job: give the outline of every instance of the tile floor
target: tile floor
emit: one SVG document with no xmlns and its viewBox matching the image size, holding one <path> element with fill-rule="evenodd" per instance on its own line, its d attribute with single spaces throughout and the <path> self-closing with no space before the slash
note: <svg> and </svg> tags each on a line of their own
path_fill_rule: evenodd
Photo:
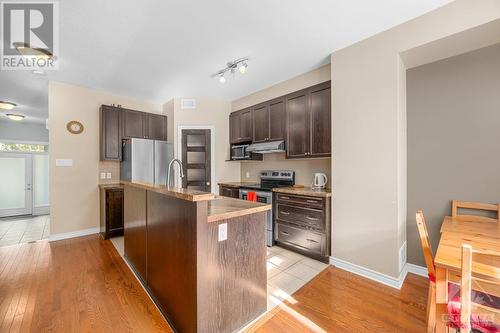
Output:
<svg viewBox="0 0 500 333">
<path fill-rule="evenodd" d="M 276 246 L 267 249 L 267 270 L 268 276 L 267 280 L 268 284 L 267 296 L 268 310 L 270 310 L 286 299 L 329 265 Z M 120 255 L 123 256 L 123 237 L 117 237 L 110 239 Z"/>
<path fill-rule="evenodd" d="M 0 246 L 6 246 L 35 241 L 47 238 L 49 237 L 49 228 L 50 220 L 49 215 L 43 215 L 39 216 L 30 216 L 11 218 L 0 218 Z"/>
</svg>

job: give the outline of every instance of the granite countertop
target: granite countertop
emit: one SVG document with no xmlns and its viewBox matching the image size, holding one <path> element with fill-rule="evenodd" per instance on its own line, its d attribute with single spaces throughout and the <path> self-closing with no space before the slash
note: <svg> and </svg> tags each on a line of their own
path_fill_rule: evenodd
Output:
<svg viewBox="0 0 500 333">
<path fill-rule="evenodd" d="M 208 202 L 208 222 L 216 222 L 222 220 L 234 218 L 242 216 L 266 211 L 271 210 L 272 206 L 267 204 L 260 203 L 249 201 L 225 197 L 217 196 L 216 198 Z"/>
<path fill-rule="evenodd" d="M 105 183 L 101 184 L 98 184 L 99 188 L 123 188 L 123 185 L 119 183 Z"/>
<path fill-rule="evenodd" d="M 310 187 L 283 187 L 281 188 L 274 188 L 272 192 L 300 195 L 319 197 L 326 198 L 333 196 L 330 189 L 314 189 Z"/>
<path fill-rule="evenodd" d="M 139 182 L 135 182 L 121 181 L 120 183 L 127 186 L 131 186 L 155 192 L 169 196 L 184 200 L 191 201 L 203 201 L 215 199 L 215 195 L 211 193 L 200 191 L 181 188 L 169 187 L 162 185 L 158 185 L 147 183 Z"/>
<path fill-rule="evenodd" d="M 228 187 L 236 187 L 236 188 L 259 184 L 259 182 L 219 182 L 218 185 L 220 185 Z"/>
</svg>

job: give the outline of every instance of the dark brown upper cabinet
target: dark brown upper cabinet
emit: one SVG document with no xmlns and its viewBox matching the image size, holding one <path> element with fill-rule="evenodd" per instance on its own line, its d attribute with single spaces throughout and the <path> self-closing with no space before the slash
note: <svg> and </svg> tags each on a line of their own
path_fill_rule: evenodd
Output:
<svg viewBox="0 0 500 333">
<path fill-rule="evenodd" d="M 146 137 L 149 139 L 156 140 L 167 141 L 167 117 L 165 116 L 154 114 L 146 114 Z"/>
<path fill-rule="evenodd" d="M 136 111 L 113 106 L 102 105 L 100 109 L 100 160 L 114 160 L 121 161 L 122 155 L 122 140 L 129 138 L 139 138 L 167 141 L 167 126 L 168 128 L 167 116 Z"/>
<path fill-rule="evenodd" d="M 269 130 L 269 140 L 285 140 L 286 134 L 286 121 L 285 102 L 285 98 L 279 98 L 274 100 L 269 103 L 269 117 L 270 121 Z"/>
<path fill-rule="evenodd" d="M 143 112 L 136 111 L 124 109 L 122 119 L 123 117 L 123 138 L 146 138 L 146 126 Z"/>
<path fill-rule="evenodd" d="M 252 109 L 247 109 L 235 112 L 230 114 L 230 140 L 231 144 L 233 144 L 252 141 L 253 134 L 252 117 Z"/>
<path fill-rule="evenodd" d="M 264 142 L 269 140 L 269 106 L 266 102 L 266 104 L 259 105 L 253 108 L 252 112 L 253 130 L 253 143 Z"/>
<path fill-rule="evenodd" d="M 100 138 L 100 156 L 101 160 L 113 160 L 120 161 L 122 153 L 121 144 L 122 137 L 121 128 L 121 111 L 119 108 L 103 105 L 100 107 L 100 121 L 101 125 Z"/>
<path fill-rule="evenodd" d="M 308 97 L 307 90 L 304 90 L 287 95 L 286 102 L 287 136 L 287 141 L 286 158 L 300 158 L 307 157 L 308 155 L 310 145 L 309 134 L 310 129 L 308 113 Z"/>
<path fill-rule="evenodd" d="M 285 140 L 285 107 L 284 98 L 280 98 L 256 106 L 252 109 L 253 129 L 253 143 L 277 140 Z"/>
<path fill-rule="evenodd" d="M 286 97 L 287 141 L 287 158 L 323 157 L 327 157 L 331 156 L 331 85 L 329 81 L 291 94 Z"/>
<path fill-rule="evenodd" d="M 329 81 L 327 84 L 316 86 L 309 90 L 310 102 L 310 107 L 311 139 L 309 154 L 312 157 L 326 157 L 331 156 L 331 89 Z"/>
</svg>

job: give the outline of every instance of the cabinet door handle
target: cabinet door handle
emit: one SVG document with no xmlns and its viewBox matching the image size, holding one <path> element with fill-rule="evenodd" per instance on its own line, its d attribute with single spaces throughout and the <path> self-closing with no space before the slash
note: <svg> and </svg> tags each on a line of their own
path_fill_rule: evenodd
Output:
<svg viewBox="0 0 500 333">
<path fill-rule="evenodd" d="M 280 213 L 285 215 L 289 215 L 290 213 L 286 211 L 281 211 Z"/>
<path fill-rule="evenodd" d="M 280 233 L 285 235 L 289 235 L 289 233 L 284 231 L 280 231 Z"/>
<path fill-rule="evenodd" d="M 306 202 L 313 203 L 318 203 L 318 201 L 314 200 L 306 200 Z"/>
<path fill-rule="evenodd" d="M 281 196 L 280 198 L 285 200 L 289 200 L 290 198 L 286 196 Z"/>
<path fill-rule="evenodd" d="M 315 243 L 319 243 L 315 240 L 309 239 L 306 239 L 307 241 Z"/>
<path fill-rule="evenodd" d="M 306 216 L 307 219 L 313 221 L 317 221 L 318 219 L 319 218 L 315 218 L 308 216 Z"/>
</svg>

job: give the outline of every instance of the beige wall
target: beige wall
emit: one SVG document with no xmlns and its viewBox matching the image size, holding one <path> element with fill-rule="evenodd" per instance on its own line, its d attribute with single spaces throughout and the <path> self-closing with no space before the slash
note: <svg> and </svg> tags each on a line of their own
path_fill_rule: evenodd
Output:
<svg viewBox="0 0 500 333">
<path fill-rule="evenodd" d="M 213 126 L 215 130 L 215 141 L 214 145 L 215 151 L 215 172 L 215 182 L 226 181 L 238 181 L 240 178 L 240 169 L 236 162 L 226 162 L 229 157 L 229 115 L 231 111 L 231 102 L 222 100 L 203 98 L 196 98 L 196 109 L 181 109 L 181 98 L 175 98 L 163 105 L 163 109 L 169 117 L 169 123 L 173 116 L 172 129 L 168 131 L 172 133 L 172 138 L 169 133 L 169 141 L 171 137 L 173 142 L 175 142 L 175 155 L 180 158 L 180 153 L 178 150 L 178 130 L 179 126 Z M 218 194 L 218 187 L 216 191 Z"/>
<path fill-rule="evenodd" d="M 457 0 L 432 12 L 351 46 L 335 52 L 331 55 L 332 77 L 332 119 L 333 133 L 332 144 L 334 155 L 332 160 L 334 197 L 333 202 L 333 257 L 379 272 L 394 278 L 399 277 L 402 268 L 399 262 L 398 250 L 406 242 L 406 105 L 405 96 L 406 86 L 405 69 L 400 54 L 423 45 L 478 26 L 500 18 L 500 2 L 496 0 L 483 0 L 477 1 Z"/>
<path fill-rule="evenodd" d="M 161 113 L 161 104 L 144 102 L 76 86 L 50 81 L 49 86 L 49 118 L 50 174 L 51 222 L 51 235 L 98 227 L 99 223 L 98 190 L 100 164 L 99 159 L 99 105 L 104 104 L 119 104 L 132 109 L 156 113 Z M 77 135 L 70 134 L 66 129 L 66 123 L 72 120 L 80 121 L 85 127 L 84 133 Z M 73 167 L 55 167 L 55 160 L 64 158 L 73 159 Z M 105 170 L 106 165 L 100 167 Z"/>
<path fill-rule="evenodd" d="M 258 173 L 262 170 L 294 170 L 296 173 L 296 183 L 308 186 L 312 183 L 312 174 L 316 172 L 321 172 L 327 174 L 329 180 L 328 187 L 330 187 L 331 163 L 331 159 L 291 159 L 289 160 L 285 159 L 284 154 L 270 154 L 264 156 L 264 161 L 246 162 L 241 162 L 241 181 L 259 181 Z M 330 80 L 331 75 L 329 64 L 298 76 L 261 90 L 232 102 L 232 110 L 234 111 L 261 103 L 287 94 L 296 91 Z M 251 177 L 246 177 L 247 171 Z"/>
<path fill-rule="evenodd" d="M 317 69 L 303 74 L 258 91 L 236 100 L 232 101 L 232 110 L 235 111 L 267 101 L 302 89 L 317 84 L 330 80 L 331 73 L 330 70 L 330 65 L 328 64 Z"/>
<path fill-rule="evenodd" d="M 331 159 L 329 158 L 309 159 L 287 160 L 284 153 L 277 153 L 275 154 L 264 154 L 264 161 L 249 161 L 241 162 L 241 181 L 260 181 L 259 172 L 263 170 L 291 170 L 295 171 L 296 177 L 295 183 L 306 186 L 311 186 L 313 179 L 313 173 L 319 172 L 327 174 L 328 180 L 327 187 L 330 187 L 331 171 L 330 173 Z"/>
<path fill-rule="evenodd" d="M 500 176 L 498 169 L 500 162 L 499 146 L 500 134 L 498 127 L 500 123 L 500 43 L 493 46 L 408 70 L 407 77 L 408 100 L 407 104 L 408 120 L 408 236 L 408 262 L 425 266 L 415 220 L 415 209 L 423 208 L 425 214 L 432 245 L 436 250 L 440 235 L 439 230 L 444 216 L 451 213 L 450 199 L 496 203 L 500 203 Z"/>
</svg>

